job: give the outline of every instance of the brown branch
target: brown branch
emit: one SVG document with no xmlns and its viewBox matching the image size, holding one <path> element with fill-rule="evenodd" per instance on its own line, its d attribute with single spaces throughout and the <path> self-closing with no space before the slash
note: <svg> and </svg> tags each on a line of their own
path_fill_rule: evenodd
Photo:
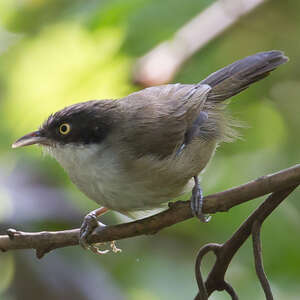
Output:
<svg viewBox="0 0 300 300">
<path fill-rule="evenodd" d="M 217 257 L 218 250 L 223 246 L 218 244 L 213 243 L 209 243 L 204 246 L 200 249 L 196 259 L 195 270 L 196 278 L 199 290 L 199 292 L 196 298 L 196 300 L 207 300 L 208 296 L 207 292 L 200 269 L 200 266 L 202 261 L 204 257 L 208 252 L 213 252 Z"/>
<path fill-rule="evenodd" d="M 264 176 L 245 184 L 222 192 L 204 197 L 204 205 L 203 209 L 204 213 L 212 213 L 229 210 L 231 207 L 272 192 L 296 185 L 300 184 L 300 165 L 296 165 L 292 167 L 270 175 Z M 106 227 L 100 231 L 95 230 L 89 241 L 95 243 L 117 240 L 145 234 L 152 234 L 164 228 L 188 219 L 192 217 L 189 201 L 180 201 L 171 204 L 169 209 L 158 214 L 138 221 Z M 4 251 L 16 249 L 36 249 L 39 259 L 46 253 L 54 249 L 78 244 L 79 229 L 74 229 L 65 231 L 28 233 L 18 231 L 14 232 L 10 231 L 10 237 L 7 235 L 0 236 L 0 248 Z"/>
<path fill-rule="evenodd" d="M 254 221 L 252 228 L 253 253 L 254 255 L 256 273 L 259 279 L 267 300 L 272 300 L 274 299 L 272 294 L 270 285 L 267 279 L 266 275 L 264 271 L 262 255 L 261 240 L 260 236 L 261 226 L 263 224 L 258 221 Z"/>
<path fill-rule="evenodd" d="M 231 286 L 225 282 L 225 274 L 232 259 L 235 254 L 251 234 L 254 222 L 264 223 L 263 222 L 281 202 L 294 190 L 295 190 L 299 183 L 295 185 L 288 187 L 283 190 L 272 193 L 247 219 L 232 236 L 232 237 L 223 244 L 214 252 L 217 258 L 215 263 L 205 283 L 205 293 L 209 296 L 215 291 L 225 290 L 231 295 L 232 299 L 238 299 L 236 294 Z M 198 270 L 196 273 L 197 282 L 202 280 L 201 272 Z M 195 299 L 203 299 L 200 298 L 204 291 L 199 290 L 199 292 Z M 200 249 L 198 256 L 203 257 L 203 250 L 201 250 L 207 246 L 205 246 Z M 199 265 L 197 256 L 196 267 L 199 269 Z M 200 273 L 201 278 L 198 279 Z M 198 287 L 201 288 L 201 283 Z M 268 300 L 273 298 L 267 298 Z M 260 273 L 261 275 L 261 268 Z"/>
<path fill-rule="evenodd" d="M 238 300 L 238 297 L 235 291 L 231 285 L 225 281 L 224 282 L 224 290 L 231 296 L 232 300 Z"/>
</svg>

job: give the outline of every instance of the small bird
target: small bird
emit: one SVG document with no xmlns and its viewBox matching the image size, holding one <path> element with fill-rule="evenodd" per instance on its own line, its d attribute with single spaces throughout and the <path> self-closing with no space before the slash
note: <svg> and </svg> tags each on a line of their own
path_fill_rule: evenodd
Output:
<svg viewBox="0 0 300 300">
<path fill-rule="evenodd" d="M 11 146 L 15 148 L 37 144 L 58 161 L 68 174 L 72 182 L 88 197 L 102 206 L 87 215 L 82 224 L 80 234 L 80 242 L 83 247 L 96 250 L 94 246 L 87 243 L 88 237 L 98 225 L 97 218 L 109 209 L 131 217 L 141 216 L 140 212 L 151 211 L 162 207 L 167 202 L 192 190 L 191 203 L 192 213 L 206 223 L 210 218 L 202 213 L 203 198 L 198 176 L 204 169 L 214 153 L 216 148 L 221 142 L 233 140 L 238 135 L 234 129 L 234 122 L 227 113 L 225 100 L 244 90 L 253 83 L 269 75 L 270 71 L 289 60 L 281 51 L 274 50 L 255 54 L 235 62 L 215 72 L 197 84 L 169 84 L 147 88 L 131 94 L 124 98 L 115 100 L 94 100 L 71 105 L 49 116 L 39 129 L 20 138 Z"/>
</svg>

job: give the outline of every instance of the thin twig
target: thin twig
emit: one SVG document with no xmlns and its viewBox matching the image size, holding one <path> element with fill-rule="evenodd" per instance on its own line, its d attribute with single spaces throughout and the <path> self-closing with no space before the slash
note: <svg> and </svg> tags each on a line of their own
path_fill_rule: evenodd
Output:
<svg viewBox="0 0 300 300">
<path fill-rule="evenodd" d="M 255 221 L 253 224 L 252 229 L 252 233 L 253 249 L 255 264 L 256 273 L 259 279 L 267 300 L 272 300 L 274 299 L 272 293 L 270 285 L 268 280 L 264 271 L 262 255 L 260 232 L 262 223 L 258 222 L 260 221 Z"/>
<path fill-rule="evenodd" d="M 224 281 L 224 290 L 231 296 L 232 300 L 239 300 L 238 296 L 235 291 L 234 289 L 228 282 Z"/>
<path fill-rule="evenodd" d="M 221 248 L 221 245 L 213 243 L 209 243 L 211 244 L 207 244 L 200 249 L 198 253 L 195 265 L 195 273 L 198 286 L 199 292 L 195 300 L 207 300 L 208 296 L 206 288 L 203 279 L 200 269 L 201 263 L 203 259 L 203 258 L 208 252 L 212 251 L 217 257 L 218 251 L 218 249 Z"/>
<path fill-rule="evenodd" d="M 217 255 L 217 259 L 212 269 L 209 274 L 207 279 L 205 283 L 206 290 L 209 297 L 214 291 L 226 290 L 231 295 L 232 299 L 238 299 L 236 294 L 232 288 L 230 290 L 228 283 L 225 283 L 225 274 L 232 259 L 235 254 L 251 234 L 254 222 L 258 222 L 262 223 L 274 210 L 291 192 L 295 190 L 299 183 L 298 184 L 273 193 L 249 216 L 232 236 L 232 237 L 225 242 L 218 250 Z M 196 278 L 202 278 L 201 273 L 200 275 L 196 273 Z M 199 265 L 197 257 L 196 265 Z M 203 292 L 199 291 L 198 295 Z M 205 249 L 205 246 L 201 248 Z M 198 267 L 199 273 L 200 271 Z"/>
<path fill-rule="evenodd" d="M 300 183 L 300 164 L 295 166 L 270 175 L 264 176 L 243 185 L 218 193 L 204 197 L 203 213 L 214 213 L 220 211 L 226 211 L 234 206 L 269 193 L 275 191 L 289 187 Z M 145 234 L 152 234 L 164 228 L 186 220 L 192 217 L 189 201 L 180 201 L 170 205 L 169 209 L 158 214 L 138 221 L 106 227 L 100 230 L 95 230 L 88 242 L 99 243 L 122 239 Z M 69 246 L 78 245 L 79 229 L 63 230 L 65 231 L 28 233 L 18 231 L 12 239 L 7 235 L 0 236 L 0 250 L 6 251 L 16 249 L 36 249 L 39 259 L 46 253 L 54 249 Z"/>
</svg>

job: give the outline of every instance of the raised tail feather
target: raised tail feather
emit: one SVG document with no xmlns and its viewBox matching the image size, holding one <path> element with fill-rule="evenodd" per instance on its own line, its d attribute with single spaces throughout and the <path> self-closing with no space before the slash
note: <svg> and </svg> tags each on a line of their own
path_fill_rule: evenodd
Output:
<svg viewBox="0 0 300 300">
<path fill-rule="evenodd" d="M 208 100 L 219 102 L 231 97 L 247 88 L 253 83 L 269 75 L 269 73 L 280 65 L 287 62 L 288 58 L 280 51 L 272 50 L 274 51 L 261 52 L 235 62 L 215 72 L 199 83 L 202 84 L 209 84 L 212 88 L 208 95 Z"/>
</svg>

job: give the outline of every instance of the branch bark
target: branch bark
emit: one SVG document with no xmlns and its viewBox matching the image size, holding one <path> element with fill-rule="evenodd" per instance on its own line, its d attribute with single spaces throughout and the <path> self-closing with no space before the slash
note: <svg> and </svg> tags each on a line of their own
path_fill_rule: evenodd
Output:
<svg viewBox="0 0 300 300">
<path fill-rule="evenodd" d="M 237 187 L 205 197 L 203 209 L 204 213 L 213 213 L 227 211 L 234 206 L 267 194 L 285 189 L 292 186 L 296 186 L 300 184 L 300 164 L 270 175 L 264 176 Z M 128 223 L 111 226 L 107 226 L 99 231 L 98 229 L 91 235 L 90 242 L 95 243 L 105 242 L 117 240 L 145 234 L 153 234 L 164 228 L 183 221 L 192 218 L 190 206 L 190 201 L 178 201 L 169 205 L 169 209 L 158 214 L 144 219 Z M 34 233 L 23 232 L 10 229 L 7 235 L 0 235 L 0 250 L 5 251 L 19 249 L 36 249 L 37 258 L 41 258 L 46 253 L 54 249 L 78 244 L 79 229 L 68 230 L 52 232 L 47 231 Z"/>
<path fill-rule="evenodd" d="M 234 255 L 244 243 L 252 233 L 253 237 L 253 241 L 255 264 L 256 271 L 266 296 L 266 300 L 272 300 L 273 298 L 269 283 L 267 279 L 263 268 L 261 250 L 260 238 L 259 234 L 261 225 L 264 221 L 288 195 L 296 189 L 297 185 L 286 188 L 286 189 L 272 193 L 243 223 L 233 235 L 223 244 L 206 244 L 200 249 L 196 260 L 195 269 L 195 273 L 199 290 L 195 300 L 207 300 L 210 295 L 216 290 L 220 291 L 224 290 L 231 295 L 232 299 L 239 299 L 235 291 L 231 285 L 225 281 L 225 275 Z M 204 284 L 200 268 L 201 263 L 204 257 L 209 252 L 213 252 L 217 259 Z"/>
<path fill-rule="evenodd" d="M 272 300 L 274 299 L 269 282 L 265 273 L 263 264 L 262 253 L 261 239 L 260 235 L 261 227 L 262 223 L 256 220 L 253 224 L 252 229 L 252 230 L 253 252 L 255 264 L 256 273 L 259 279 L 267 300 Z"/>
<path fill-rule="evenodd" d="M 275 192 L 266 199 L 248 218 L 233 235 L 232 237 L 223 244 L 221 249 L 218 254 L 217 260 L 205 283 L 208 295 L 210 295 L 216 288 L 216 284 L 222 280 L 223 280 L 229 264 L 235 254 L 242 245 L 247 239 L 251 233 L 253 224 L 256 220 L 263 224 L 264 221 L 281 202 L 297 187 L 298 183 L 297 185 L 286 188 L 280 191 Z"/>
</svg>

